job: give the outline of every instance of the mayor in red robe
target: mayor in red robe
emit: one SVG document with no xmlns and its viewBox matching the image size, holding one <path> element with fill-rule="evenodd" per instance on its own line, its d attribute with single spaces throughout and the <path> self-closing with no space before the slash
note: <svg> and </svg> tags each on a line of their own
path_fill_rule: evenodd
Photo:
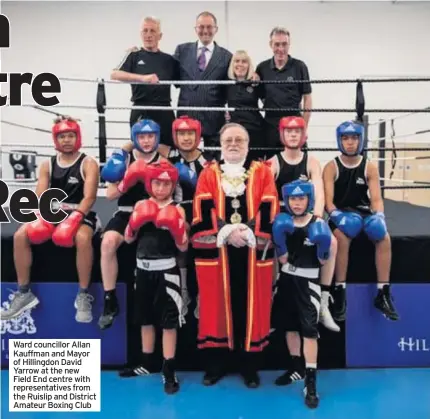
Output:
<svg viewBox="0 0 430 419">
<path fill-rule="evenodd" d="M 213 385 L 227 373 L 229 361 L 237 365 L 246 385 L 251 388 L 258 387 L 260 380 L 257 372 L 256 353 L 261 352 L 269 342 L 274 256 L 274 251 L 271 241 L 271 228 L 274 218 L 279 211 L 279 202 L 275 183 L 268 163 L 248 160 L 249 137 L 245 128 L 238 124 L 227 124 L 222 128 L 220 137 L 223 160 L 211 163 L 200 173 L 193 204 L 193 218 L 191 230 L 192 244 L 195 250 L 195 259 L 199 296 L 198 348 L 207 350 L 204 358 L 205 368 L 204 385 Z"/>
</svg>

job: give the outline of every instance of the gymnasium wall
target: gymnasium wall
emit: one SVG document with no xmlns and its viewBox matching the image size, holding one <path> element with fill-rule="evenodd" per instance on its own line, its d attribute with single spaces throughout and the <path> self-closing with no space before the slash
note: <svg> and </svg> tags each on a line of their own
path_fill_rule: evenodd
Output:
<svg viewBox="0 0 430 419">
<path fill-rule="evenodd" d="M 161 18 L 163 35 L 160 49 L 172 54 L 177 44 L 195 40 L 194 26 L 196 14 L 208 9 L 218 17 L 219 30 L 215 41 L 231 50 L 247 49 L 256 64 L 270 57 L 269 32 L 276 25 L 286 26 L 291 32 L 291 54 L 307 62 L 312 79 L 327 78 L 351 78 L 371 76 L 428 76 L 430 72 L 430 56 L 427 52 L 430 44 L 430 3 L 426 2 L 272 2 L 217 1 L 213 2 L 151 1 L 127 2 L 38 2 L 2 1 L 2 13 L 7 15 L 12 23 L 11 49 L 1 51 L 2 72 L 51 72 L 60 77 L 73 77 L 91 79 L 102 78 L 109 79 L 111 69 L 119 63 L 126 48 L 140 44 L 139 25 L 141 18 L 147 14 Z M 367 108 L 423 108 L 430 105 L 430 83 L 399 83 L 395 84 L 366 84 L 364 88 Z M 314 108 L 355 108 L 355 84 L 330 84 L 326 85 L 314 85 Z M 322 146 L 311 141 L 326 141 L 325 146 L 333 146 L 333 129 L 341 120 L 351 118 L 355 114 L 313 113 L 309 135 L 311 146 Z M 89 83 L 62 82 L 61 105 L 95 105 L 96 85 Z M 4 119 L 46 129 L 50 128 L 52 116 L 27 108 L 4 108 L 1 115 Z M 3 143 L 32 143 L 36 151 L 52 152 L 36 146 L 50 141 L 49 135 L 3 125 L 1 129 Z M 96 144 L 97 127 L 95 110 L 80 110 L 64 108 L 60 111 L 82 118 L 85 144 Z M 429 114 L 419 114 L 396 121 L 396 135 L 430 128 Z M 111 106 L 129 106 L 130 88 L 125 85 L 107 85 L 107 103 Z M 108 124 L 107 137 L 128 137 L 127 125 Z M 107 111 L 107 119 L 128 119 L 128 111 Z M 12 173 L 7 162 L 8 155 L 2 154 L 3 178 L 11 177 Z M 23 103 L 31 103 L 29 88 L 23 88 Z M 394 116 L 389 114 L 370 114 L 371 121 Z M 332 157 L 333 153 L 320 153 L 319 157 L 325 161 Z M 376 138 L 377 128 L 371 127 L 370 136 Z M 7 87 L 2 85 L 2 94 L 7 93 Z M 172 87 L 175 100 L 178 92 Z"/>
</svg>

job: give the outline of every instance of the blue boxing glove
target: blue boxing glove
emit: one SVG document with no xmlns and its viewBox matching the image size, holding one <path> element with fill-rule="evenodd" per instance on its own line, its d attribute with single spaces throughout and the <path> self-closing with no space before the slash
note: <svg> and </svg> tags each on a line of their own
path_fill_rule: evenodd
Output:
<svg viewBox="0 0 430 419">
<path fill-rule="evenodd" d="M 292 234 L 294 231 L 294 222 L 292 217 L 288 214 L 284 213 L 279 213 L 275 218 L 272 227 L 273 241 L 275 245 L 276 249 L 277 256 L 280 257 L 286 255 L 288 251 L 286 242 L 287 234 Z"/>
<path fill-rule="evenodd" d="M 196 187 L 197 183 L 197 174 L 186 165 L 182 163 L 176 163 L 175 166 L 178 170 L 179 174 L 179 182 L 183 184 L 186 184 L 194 188 Z"/>
<path fill-rule="evenodd" d="M 106 163 L 103 168 L 101 172 L 101 177 L 107 182 L 114 183 L 118 182 L 122 180 L 126 172 L 127 166 L 128 153 L 121 149 L 113 152 L 110 158 Z"/>
<path fill-rule="evenodd" d="M 316 244 L 317 248 L 317 255 L 318 259 L 323 260 L 328 260 L 330 256 L 331 237 L 332 237 L 330 229 L 327 223 L 323 220 L 317 220 L 310 225 L 308 231 L 309 239 L 311 243 Z"/>
<path fill-rule="evenodd" d="M 377 242 L 383 240 L 387 233 L 387 229 L 385 219 L 385 215 L 381 212 L 379 212 L 365 218 L 364 225 L 364 230 L 369 239 Z"/>
<path fill-rule="evenodd" d="M 353 212 L 346 212 L 338 210 L 335 210 L 330 213 L 330 218 L 331 220 L 341 232 L 351 239 L 355 238 L 361 231 L 363 227 L 363 221 L 362 217 L 358 214 Z"/>
</svg>

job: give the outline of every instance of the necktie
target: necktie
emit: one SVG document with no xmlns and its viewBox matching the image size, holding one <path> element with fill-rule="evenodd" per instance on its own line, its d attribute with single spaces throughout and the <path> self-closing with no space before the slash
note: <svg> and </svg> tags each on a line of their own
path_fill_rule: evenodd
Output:
<svg viewBox="0 0 430 419">
<path fill-rule="evenodd" d="M 199 56 L 197 61 L 199 70 L 203 72 L 205 70 L 206 66 L 206 57 L 205 53 L 208 49 L 206 47 L 202 47 L 204 48 L 201 48 L 201 52 Z"/>
</svg>

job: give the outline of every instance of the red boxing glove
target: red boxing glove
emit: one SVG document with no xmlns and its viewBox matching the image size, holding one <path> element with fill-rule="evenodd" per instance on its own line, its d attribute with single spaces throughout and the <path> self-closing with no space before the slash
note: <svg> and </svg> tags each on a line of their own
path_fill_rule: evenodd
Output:
<svg viewBox="0 0 430 419">
<path fill-rule="evenodd" d="M 138 230 L 145 224 L 152 222 L 154 223 L 157 217 L 159 210 L 158 205 L 153 201 L 148 199 L 139 202 L 136 204 L 132 214 L 130 217 L 128 225 L 126 229 L 125 235 L 129 238 L 133 238 Z"/>
<path fill-rule="evenodd" d="M 161 228 L 169 230 L 177 245 L 181 246 L 186 243 L 187 239 L 185 232 L 186 230 L 185 221 L 180 211 L 176 207 L 172 205 L 168 205 L 159 211 L 155 224 L 157 228 Z"/>
<path fill-rule="evenodd" d="M 54 224 L 48 222 L 41 217 L 40 213 L 36 213 L 37 218 L 39 219 L 27 225 L 27 235 L 29 240 L 31 244 L 41 244 L 52 238 L 54 232 L 56 227 Z"/>
<path fill-rule="evenodd" d="M 138 159 L 130 165 L 126 172 L 122 181 L 118 185 L 118 191 L 123 194 L 138 183 L 139 181 L 143 183 L 145 182 L 145 178 L 146 168 L 147 164 L 141 159 Z"/>
<path fill-rule="evenodd" d="M 65 220 L 58 225 L 52 237 L 52 241 L 53 241 L 55 245 L 63 247 L 73 247 L 75 243 L 74 244 L 74 239 L 79 228 L 84 218 L 84 213 L 77 211 L 73 211 Z"/>
</svg>

